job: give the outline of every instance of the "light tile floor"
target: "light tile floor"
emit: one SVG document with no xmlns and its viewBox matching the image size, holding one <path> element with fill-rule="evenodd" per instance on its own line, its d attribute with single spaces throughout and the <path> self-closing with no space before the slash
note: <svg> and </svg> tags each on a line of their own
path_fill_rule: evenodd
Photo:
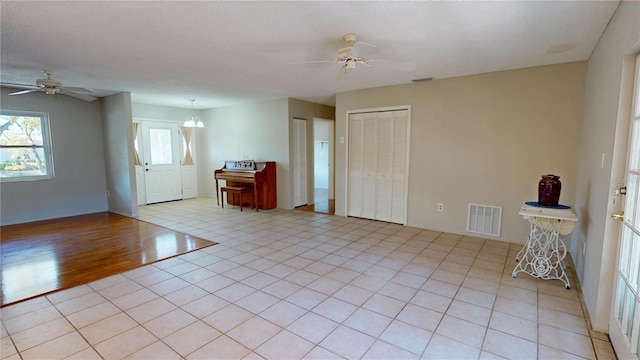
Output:
<svg viewBox="0 0 640 360">
<path fill-rule="evenodd" d="M 575 286 L 567 291 L 559 281 L 539 281 L 526 275 L 510 276 L 520 245 L 401 226 L 395 224 L 297 211 L 273 210 L 256 212 L 217 207 L 214 199 L 205 198 L 140 207 L 140 219 L 220 243 L 213 246 L 74 288 L 2 308 L 1 359 L 321 359 L 584 359 L 612 359 L 616 358 L 606 335 L 590 331 L 583 313 L 583 302 Z"/>
</svg>

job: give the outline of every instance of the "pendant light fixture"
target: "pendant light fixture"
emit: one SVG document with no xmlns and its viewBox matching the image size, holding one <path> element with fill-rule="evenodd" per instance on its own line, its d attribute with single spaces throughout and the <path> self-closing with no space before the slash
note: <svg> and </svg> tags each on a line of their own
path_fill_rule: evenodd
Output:
<svg viewBox="0 0 640 360">
<path fill-rule="evenodd" d="M 189 99 L 191 103 L 191 111 L 192 109 L 191 117 L 183 123 L 183 127 L 191 127 L 204 128 L 204 124 L 200 118 L 194 114 L 193 102 L 194 104 L 195 99 Z"/>
</svg>

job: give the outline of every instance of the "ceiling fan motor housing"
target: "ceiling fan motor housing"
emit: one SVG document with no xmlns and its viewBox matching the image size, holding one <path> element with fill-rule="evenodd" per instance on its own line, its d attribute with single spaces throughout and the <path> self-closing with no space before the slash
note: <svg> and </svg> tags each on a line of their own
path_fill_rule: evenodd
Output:
<svg viewBox="0 0 640 360">
<path fill-rule="evenodd" d="M 50 88 L 56 88 L 61 86 L 62 85 L 60 82 L 49 78 L 50 79 L 39 79 L 36 81 L 36 85 L 39 87 Z"/>
<path fill-rule="evenodd" d="M 347 46 L 349 47 L 344 47 L 338 50 L 336 59 L 337 58 L 339 60 L 345 60 L 349 58 L 351 54 L 350 54 L 352 47 L 353 46 Z"/>
<path fill-rule="evenodd" d="M 353 33 L 349 33 L 351 34 L 345 34 L 343 37 L 343 38 L 347 43 L 348 45 L 352 46 L 355 42 L 357 38 L 357 35 Z"/>
</svg>

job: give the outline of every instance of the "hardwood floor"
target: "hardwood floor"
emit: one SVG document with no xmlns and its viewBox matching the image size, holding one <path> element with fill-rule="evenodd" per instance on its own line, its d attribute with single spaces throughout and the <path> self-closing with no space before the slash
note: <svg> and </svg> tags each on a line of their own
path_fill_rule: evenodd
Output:
<svg viewBox="0 0 640 360">
<path fill-rule="evenodd" d="M 327 200 L 325 201 L 320 201 L 310 205 L 305 205 L 297 207 L 296 206 L 296 210 L 308 211 L 309 212 L 323 213 L 333 215 L 335 212 L 335 200 Z"/>
<path fill-rule="evenodd" d="M 314 188 L 314 204 L 304 205 L 295 208 L 299 210 L 311 212 L 322 213 L 333 215 L 335 212 L 335 199 L 329 199 L 329 189 L 325 188 Z"/>
<path fill-rule="evenodd" d="M 0 281 L 2 306 L 7 305 L 47 293 L 87 283 L 164 259 L 216 244 L 215 243 L 167 229 L 156 225 L 108 212 L 93 214 L 0 227 L 1 276 Z"/>
</svg>

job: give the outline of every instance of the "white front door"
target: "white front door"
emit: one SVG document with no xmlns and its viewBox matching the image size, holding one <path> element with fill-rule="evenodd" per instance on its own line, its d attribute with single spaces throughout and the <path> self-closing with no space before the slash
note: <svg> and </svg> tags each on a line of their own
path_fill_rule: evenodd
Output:
<svg viewBox="0 0 640 360">
<path fill-rule="evenodd" d="M 307 134 L 306 129 L 306 120 L 300 119 L 293 119 L 293 173 L 294 207 L 302 206 L 307 204 L 307 145 L 306 138 Z"/>
<path fill-rule="evenodd" d="M 146 204 L 182 199 L 182 190 L 180 161 L 181 155 L 179 144 L 180 139 L 179 129 L 179 125 L 174 123 L 148 122 L 143 122 L 142 127 L 144 157 L 143 162 L 145 174 Z"/>
<path fill-rule="evenodd" d="M 626 195 L 617 197 L 622 200 L 623 218 L 619 237 L 618 256 L 615 274 L 615 284 L 611 317 L 609 324 L 609 336 L 619 359 L 638 359 L 640 350 L 640 294 L 639 290 L 640 254 L 640 56 L 636 60 L 635 90 L 634 91 L 627 160 L 626 173 Z"/>
</svg>

